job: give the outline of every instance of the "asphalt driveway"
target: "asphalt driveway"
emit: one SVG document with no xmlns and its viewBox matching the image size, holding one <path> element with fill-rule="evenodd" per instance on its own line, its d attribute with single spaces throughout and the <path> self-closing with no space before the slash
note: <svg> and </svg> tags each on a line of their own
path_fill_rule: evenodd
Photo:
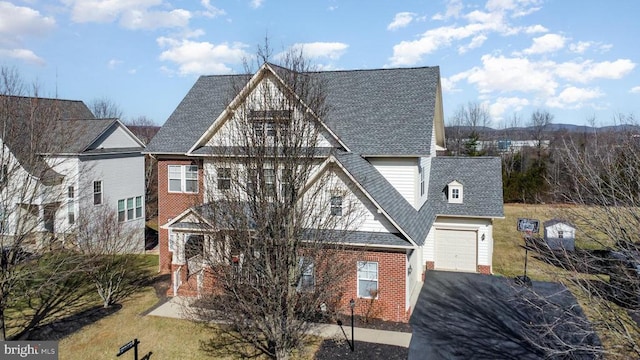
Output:
<svg viewBox="0 0 640 360">
<path fill-rule="evenodd" d="M 599 340 L 572 294 L 562 284 L 545 282 L 533 282 L 530 286 L 520 285 L 512 279 L 488 275 L 435 271 L 428 271 L 415 308 L 410 319 L 413 334 L 409 349 L 409 359 L 582 359 L 596 359 L 601 348 Z"/>
</svg>

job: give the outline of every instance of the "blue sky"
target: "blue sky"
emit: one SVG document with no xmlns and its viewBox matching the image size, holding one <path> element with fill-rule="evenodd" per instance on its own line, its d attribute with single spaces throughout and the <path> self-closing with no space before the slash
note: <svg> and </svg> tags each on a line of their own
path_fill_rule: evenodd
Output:
<svg viewBox="0 0 640 360">
<path fill-rule="evenodd" d="M 534 109 L 546 109 L 555 116 L 554 123 L 586 124 L 595 117 L 597 125 L 610 124 L 617 114 L 640 116 L 636 105 L 640 102 L 639 47 L 635 38 L 640 32 L 638 21 L 640 2 L 635 0 L 602 1 L 596 0 L 488 0 L 358 1 L 322 0 L 310 1 L 254 0 L 22 0 L 0 1 L 0 65 L 16 68 L 27 83 L 38 83 L 40 96 L 89 101 L 100 98 L 110 99 L 124 111 L 124 119 L 145 116 L 160 124 L 164 122 L 200 75 L 243 73 L 243 59 L 251 58 L 267 36 L 275 53 L 300 46 L 307 58 L 321 70 L 341 70 L 399 67 L 440 66 L 446 120 L 461 106 L 471 101 L 483 104 L 491 113 L 494 128 L 510 124 L 515 114 L 525 126 Z"/>
</svg>

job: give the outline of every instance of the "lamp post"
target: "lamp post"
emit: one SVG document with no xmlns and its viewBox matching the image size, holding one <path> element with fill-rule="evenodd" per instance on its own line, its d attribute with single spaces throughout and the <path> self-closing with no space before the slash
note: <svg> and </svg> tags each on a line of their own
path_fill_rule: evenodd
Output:
<svg viewBox="0 0 640 360">
<path fill-rule="evenodd" d="M 352 298 L 349 303 L 350 304 L 351 312 L 351 333 L 352 337 L 351 342 L 351 351 L 354 352 L 355 345 L 354 340 L 354 314 L 355 302 L 353 298 Z"/>
</svg>

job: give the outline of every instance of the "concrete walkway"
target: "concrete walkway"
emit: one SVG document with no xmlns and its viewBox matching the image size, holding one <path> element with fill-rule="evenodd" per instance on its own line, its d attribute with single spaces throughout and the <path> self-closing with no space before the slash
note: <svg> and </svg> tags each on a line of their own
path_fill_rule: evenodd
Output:
<svg viewBox="0 0 640 360">
<path fill-rule="evenodd" d="M 354 328 L 354 337 L 356 341 L 384 344 L 404 347 L 408 347 L 411 337 L 411 333 L 400 332 L 380 330 L 364 328 Z M 183 307 L 188 304 L 188 299 L 181 297 L 173 297 L 168 301 L 149 312 L 147 315 L 183 319 Z M 344 339 L 345 336 L 338 325 L 330 324 L 314 324 L 311 333 L 320 337 L 336 339 Z M 349 340 L 351 337 L 351 329 L 348 323 L 342 326 Z"/>
</svg>

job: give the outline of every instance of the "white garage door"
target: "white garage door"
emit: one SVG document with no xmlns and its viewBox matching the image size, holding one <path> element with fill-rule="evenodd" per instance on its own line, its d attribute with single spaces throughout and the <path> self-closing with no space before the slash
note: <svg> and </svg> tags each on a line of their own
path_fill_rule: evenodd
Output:
<svg viewBox="0 0 640 360">
<path fill-rule="evenodd" d="M 477 272 L 477 246 L 476 242 L 477 234 L 475 231 L 458 230 L 451 230 L 437 229 L 435 241 L 436 245 L 435 268 L 441 270 L 450 270 L 472 272 Z"/>
</svg>

